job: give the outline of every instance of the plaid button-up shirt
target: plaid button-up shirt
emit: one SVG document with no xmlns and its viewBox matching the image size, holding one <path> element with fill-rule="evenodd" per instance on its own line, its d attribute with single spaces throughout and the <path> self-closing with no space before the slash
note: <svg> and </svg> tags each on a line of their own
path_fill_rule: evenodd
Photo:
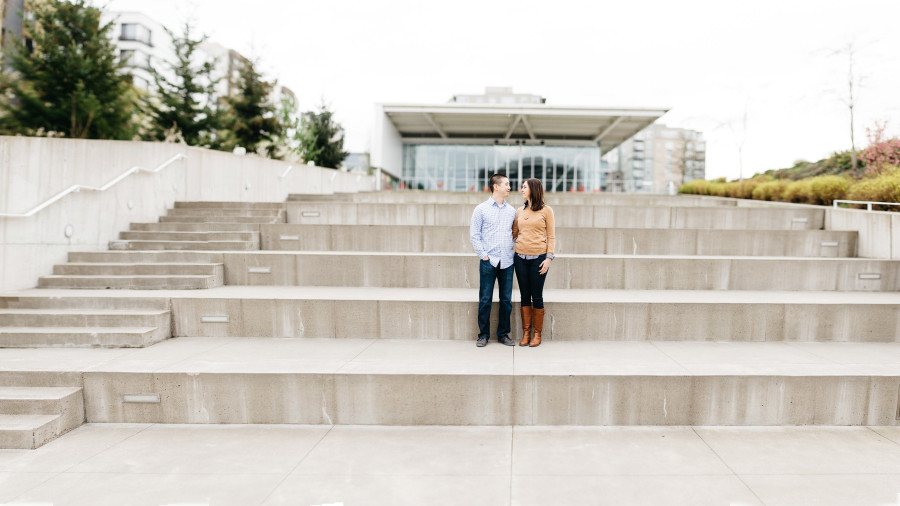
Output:
<svg viewBox="0 0 900 506">
<path fill-rule="evenodd" d="M 503 205 L 498 205 L 491 197 L 476 207 L 473 213 L 470 224 L 470 239 L 477 256 L 481 259 L 487 256 L 494 267 L 498 266 L 502 269 L 508 268 L 513 262 L 514 244 L 512 236 L 512 227 L 516 214 L 515 209 L 504 201 Z"/>
</svg>

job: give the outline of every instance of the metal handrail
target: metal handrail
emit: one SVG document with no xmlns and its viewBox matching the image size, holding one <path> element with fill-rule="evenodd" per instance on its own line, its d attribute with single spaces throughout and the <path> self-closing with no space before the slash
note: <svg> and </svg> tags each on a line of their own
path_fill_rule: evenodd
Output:
<svg viewBox="0 0 900 506">
<path fill-rule="evenodd" d="M 290 173 L 293 168 L 293 165 L 289 165 L 287 169 L 280 175 L 279 179 L 283 179 Z"/>
<path fill-rule="evenodd" d="M 879 202 L 873 201 L 864 201 L 842 200 L 833 200 L 833 208 L 838 208 L 838 203 L 867 204 L 867 211 L 872 211 L 872 204 L 885 205 L 900 206 L 900 203 Z"/>
<path fill-rule="evenodd" d="M 157 173 L 169 165 L 182 158 L 187 158 L 182 154 L 177 154 L 154 169 L 148 169 L 138 166 L 134 166 L 101 187 L 94 187 L 82 185 L 74 185 L 52 197 L 34 208 L 23 214 L 11 213 L 0 213 L 0 217 L 15 218 L 22 218 L 29 217 L 49 206 L 71 193 L 78 192 L 82 190 L 98 191 L 102 192 L 107 190 L 126 178 L 132 174 L 139 172 Z"/>
</svg>

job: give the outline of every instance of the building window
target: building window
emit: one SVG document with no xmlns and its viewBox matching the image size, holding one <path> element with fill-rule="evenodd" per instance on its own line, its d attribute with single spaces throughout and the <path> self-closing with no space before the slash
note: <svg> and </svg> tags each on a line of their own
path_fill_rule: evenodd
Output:
<svg viewBox="0 0 900 506">
<path fill-rule="evenodd" d="M 138 41 L 147 44 L 148 46 L 152 46 L 152 32 L 146 27 L 142 25 L 134 23 L 123 23 L 121 26 L 120 40 Z"/>
</svg>

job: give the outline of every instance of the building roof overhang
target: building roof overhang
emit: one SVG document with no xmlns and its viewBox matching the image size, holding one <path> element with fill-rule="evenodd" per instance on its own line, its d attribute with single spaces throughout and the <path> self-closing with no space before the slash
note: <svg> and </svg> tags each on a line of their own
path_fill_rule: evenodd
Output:
<svg viewBox="0 0 900 506">
<path fill-rule="evenodd" d="M 514 105 L 444 104 L 438 105 L 382 104 L 384 112 L 403 140 L 427 140 L 431 142 L 458 143 L 467 139 L 481 142 L 493 140 L 504 142 L 521 139 L 544 142 L 551 145 L 555 142 L 568 144 L 581 143 L 600 146 L 603 154 L 611 150 L 664 115 L 669 109 L 653 108 L 608 108 L 549 106 L 542 104 L 529 105 L 519 104 Z"/>
</svg>

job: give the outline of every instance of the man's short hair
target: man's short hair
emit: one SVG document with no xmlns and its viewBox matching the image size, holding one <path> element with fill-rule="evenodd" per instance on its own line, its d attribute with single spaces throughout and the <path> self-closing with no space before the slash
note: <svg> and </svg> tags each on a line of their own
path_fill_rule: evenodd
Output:
<svg viewBox="0 0 900 506">
<path fill-rule="evenodd" d="M 508 179 L 506 175 L 496 173 L 491 176 L 489 183 L 489 188 L 492 194 L 495 190 L 494 186 L 501 183 L 502 179 Z"/>
</svg>

